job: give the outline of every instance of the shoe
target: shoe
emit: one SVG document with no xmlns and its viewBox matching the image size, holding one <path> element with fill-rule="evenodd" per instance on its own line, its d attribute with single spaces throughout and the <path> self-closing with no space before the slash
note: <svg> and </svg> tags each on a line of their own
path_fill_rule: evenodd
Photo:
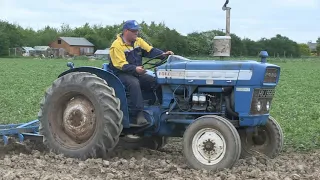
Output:
<svg viewBox="0 0 320 180">
<path fill-rule="evenodd" d="M 136 123 L 137 121 L 137 125 L 146 125 L 150 123 L 145 119 L 143 112 L 139 112 L 137 116 Z"/>
</svg>

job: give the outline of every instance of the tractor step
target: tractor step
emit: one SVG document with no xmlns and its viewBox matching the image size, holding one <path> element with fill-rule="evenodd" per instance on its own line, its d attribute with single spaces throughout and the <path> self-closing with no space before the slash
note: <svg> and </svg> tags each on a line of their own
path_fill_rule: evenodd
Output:
<svg viewBox="0 0 320 180">
<path fill-rule="evenodd" d="M 131 124 L 130 122 L 130 127 L 142 127 L 150 125 L 150 123 L 140 125 L 138 124 Z"/>
</svg>

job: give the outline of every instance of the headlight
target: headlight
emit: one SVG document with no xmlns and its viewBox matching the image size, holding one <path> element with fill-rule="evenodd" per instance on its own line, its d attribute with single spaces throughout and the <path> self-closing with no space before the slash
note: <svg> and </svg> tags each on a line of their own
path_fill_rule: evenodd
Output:
<svg viewBox="0 0 320 180">
<path fill-rule="evenodd" d="M 261 111 L 261 102 L 259 100 L 256 105 L 257 111 Z"/>
<path fill-rule="evenodd" d="M 270 109 L 270 103 L 271 102 L 267 101 L 266 106 L 267 111 L 271 110 Z"/>
</svg>

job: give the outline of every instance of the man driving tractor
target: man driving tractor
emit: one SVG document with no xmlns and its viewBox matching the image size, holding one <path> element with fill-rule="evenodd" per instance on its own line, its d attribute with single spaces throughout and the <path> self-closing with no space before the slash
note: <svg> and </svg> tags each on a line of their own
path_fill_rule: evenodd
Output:
<svg viewBox="0 0 320 180">
<path fill-rule="evenodd" d="M 161 49 L 155 48 L 151 46 L 138 36 L 139 31 L 141 28 L 138 23 L 134 20 L 127 20 L 123 26 L 122 33 L 118 34 L 116 40 L 112 44 L 110 48 L 110 56 L 111 60 L 109 64 L 109 67 L 113 72 L 121 81 L 125 85 L 126 90 L 129 94 L 130 101 L 129 105 L 131 118 L 135 119 L 137 125 L 145 125 L 149 123 L 145 118 L 143 114 L 143 98 L 141 89 L 148 91 L 150 91 L 156 86 L 156 82 L 153 76 L 148 75 L 142 65 L 142 57 L 147 57 L 152 58 L 156 57 L 159 59 L 163 59 L 167 56 L 174 53 L 171 51 L 163 52 Z"/>
</svg>

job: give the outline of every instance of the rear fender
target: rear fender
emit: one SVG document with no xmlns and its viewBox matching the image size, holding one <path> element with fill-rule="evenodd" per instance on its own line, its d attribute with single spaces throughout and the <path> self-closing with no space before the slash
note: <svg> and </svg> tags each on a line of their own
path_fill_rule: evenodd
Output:
<svg viewBox="0 0 320 180">
<path fill-rule="evenodd" d="M 122 123 L 125 129 L 130 127 L 129 122 L 129 116 L 128 112 L 127 99 L 124 86 L 122 82 L 120 81 L 118 77 L 117 77 L 112 73 L 103 69 L 101 69 L 94 67 L 89 67 L 83 66 L 85 67 L 80 67 L 74 68 L 74 67 L 60 74 L 58 77 L 60 77 L 72 72 L 88 72 L 94 74 L 103 79 L 107 82 L 110 87 L 114 88 L 116 96 L 119 98 L 121 103 L 120 108 L 123 112 L 123 118 Z"/>
</svg>

